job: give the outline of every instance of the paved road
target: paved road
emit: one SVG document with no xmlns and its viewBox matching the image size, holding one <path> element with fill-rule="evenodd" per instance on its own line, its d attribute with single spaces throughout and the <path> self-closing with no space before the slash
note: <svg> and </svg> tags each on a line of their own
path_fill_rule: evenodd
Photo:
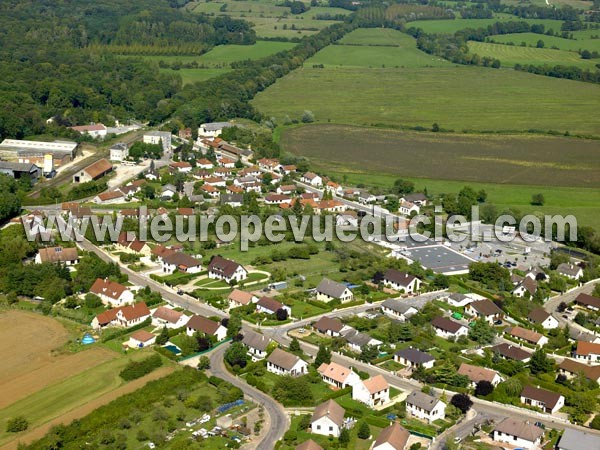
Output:
<svg viewBox="0 0 600 450">
<path fill-rule="evenodd" d="M 230 344 L 227 344 L 218 346 L 209 356 L 211 366 L 210 373 L 215 376 L 229 382 L 243 391 L 245 395 L 257 403 L 263 406 L 269 418 L 263 424 L 263 429 L 267 432 L 262 435 L 262 439 L 253 447 L 261 449 L 271 449 L 275 448 L 275 443 L 281 439 L 286 431 L 289 427 L 289 419 L 283 407 L 271 397 L 246 383 L 239 378 L 229 373 L 224 364 L 224 354 Z"/>
</svg>

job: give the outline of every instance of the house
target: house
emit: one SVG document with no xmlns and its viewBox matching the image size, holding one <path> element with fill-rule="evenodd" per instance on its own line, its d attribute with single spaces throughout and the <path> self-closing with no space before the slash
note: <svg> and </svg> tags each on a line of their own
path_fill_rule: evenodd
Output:
<svg viewBox="0 0 600 450">
<path fill-rule="evenodd" d="M 313 440 L 309 439 L 295 447 L 295 450 L 325 450 L 320 445 Z"/>
<path fill-rule="evenodd" d="M 353 301 L 353 294 L 347 286 L 341 283 L 335 282 L 327 278 L 323 278 L 316 289 L 316 299 L 327 303 L 333 300 L 339 300 L 343 303 Z"/>
<path fill-rule="evenodd" d="M 390 287 L 395 290 L 399 291 L 403 291 L 405 293 L 414 293 L 418 291 L 422 282 L 419 279 L 412 275 L 393 269 L 389 269 L 385 271 L 383 278 L 383 284 Z"/>
<path fill-rule="evenodd" d="M 372 450 L 404 450 L 410 437 L 410 433 L 398 423 L 395 422 L 382 430 L 372 446 Z"/>
<path fill-rule="evenodd" d="M 407 367 L 411 368 L 422 367 L 426 369 L 432 368 L 435 362 L 435 358 L 429 354 L 414 348 L 410 347 L 397 351 L 394 355 L 394 360 Z"/>
<path fill-rule="evenodd" d="M 336 318 L 331 318 L 324 316 L 312 325 L 314 329 L 321 333 L 328 335 L 332 337 L 340 337 L 341 333 L 344 328 L 344 324 L 340 320 Z"/>
<path fill-rule="evenodd" d="M 126 159 L 127 159 L 128 155 L 129 148 L 126 143 L 119 142 L 111 146 L 109 150 L 110 152 L 110 160 L 112 161 L 121 162 Z"/>
<path fill-rule="evenodd" d="M 232 168 L 218 167 L 213 172 L 214 175 L 223 178 L 227 179 L 231 177 L 233 173 L 233 169 Z"/>
<path fill-rule="evenodd" d="M 496 321 L 502 319 L 503 313 L 501 309 L 488 299 L 485 299 L 472 302 L 465 308 L 465 313 L 469 315 L 474 316 L 480 319 L 486 320 L 490 325 Z"/>
<path fill-rule="evenodd" d="M 208 267 L 208 276 L 212 279 L 220 279 L 230 283 L 233 281 L 237 283 L 247 278 L 248 272 L 243 266 L 236 262 L 222 257 L 216 254 L 211 260 Z"/>
<path fill-rule="evenodd" d="M 422 207 L 427 206 L 428 199 L 426 195 L 423 193 L 413 193 L 409 194 L 406 194 L 399 200 L 409 202 Z"/>
<path fill-rule="evenodd" d="M 142 329 L 143 330 L 138 330 L 131 334 L 127 343 L 127 346 L 131 348 L 142 348 L 147 347 L 155 343 L 156 339 L 156 335 Z"/>
<path fill-rule="evenodd" d="M 526 277 L 513 289 L 512 294 L 517 297 L 524 297 L 527 295 L 533 297 L 537 291 L 537 282 L 530 277 Z"/>
<path fill-rule="evenodd" d="M 231 169 L 235 168 L 235 160 L 224 156 L 221 156 L 217 158 L 217 160 L 218 164 L 222 167 Z"/>
<path fill-rule="evenodd" d="M 173 162 L 169 164 L 169 167 L 171 171 L 185 174 L 186 173 L 190 173 L 192 170 L 192 166 L 189 162 L 185 161 L 181 161 L 177 162 Z"/>
<path fill-rule="evenodd" d="M 600 311 L 600 298 L 595 297 L 585 293 L 581 293 L 575 298 L 574 302 L 579 305 L 591 310 L 596 311 Z"/>
<path fill-rule="evenodd" d="M 307 363 L 297 356 L 278 348 L 276 348 L 269 356 L 267 359 L 267 371 L 280 375 L 300 376 L 308 373 L 308 367 Z"/>
<path fill-rule="evenodd" d="M 296 172 L 297 168 L 297 166 L 295 165 L 279 165 L 277 169 L 280 173 L 284 175 L 288 175 L 294 172 Z"/>
<path fill-rule="evenodd" d="M 248 292 L 237 289 L 235 289 L 229 294 L 228 298 L 229 306 L 229 310 L 237 307 L 244 306 L 254 303 L 258 300 L 256 296 Z"/>
<path fill-rule="evenodd" d="M 213 186 L 208 184 L 203 184 L 205 185 L 201 186 L 201 191 L 205 194 L 213 198 L 219 198 L 220 196 L 220 192 L 217 188 Z"/>
<path fill-rule="evenodd" d="M 552 414 L 560 410 L 564 405 L 565 398 L 560 394 L 547 390 L 531 386 L 525 386 L 520 395 L 520 399 L 521 403 L 531 406 L 538 407 L 544 412 Z"/>
<path fill-rule="evenodd" d="M 161 198 L 165 198 L 170 199 L 177 193 L 177 190 L 175 186 L 171 184 L 165 184 L 161 189 Z"/>
<path fill-rule="evenodd" d="M 345 211 L 345 212 L 336 216 L 336 226 L 341 227 L 358 227 L 358 214 L 354 211 Z"/>
<path fill-rule="evenodd" d="M 356 352 L 361 352 L 363 347 L 366 345 L 368 345 L 379 347 L 383 342 L 376 339 L 365 333 L 358 332 L 358 331 L 350 327 L 344 327 L 348 329 L 342 332 L 342 335 L 346 341 L 349 348 Z"/>
<path fill-rule="evenodd" d="M 528 321 L 536 325 L 541 325 L 545 329 L 556 329 L 559 325 L 558 320 L 549 313 L 542 308 L 539 307 L 532 310 L 528 315 Z"/>
<path fill-rule="evenodd" d="M 235 208 L 236 207 L 240 207 L 243 205 L 244 199 L 243 195 L 239 193 L 234 193 L 232 194 L 224 194 L 220 196 L 220 204 L 223 205 L 228 205 Z"/>
<path fill-rule="evenodd" d="M 445 298 L 445 299 L 448 304 L 455 307 L 464 307 L 473 301 L 474 300 L 470 297 L 466 295 L 459 293 L 454 293 Z"/>
<path fill-rule="evenodd" d="M 106 278 L 104 279 L 98 278 L 93 284 L 90 289 L 90 292 L 98 296 L 104 305 L 121 306 L 133 302 L 134 298 L 133 292 L 124 286 L 116 282 L 114 282 Z"/>
<path fill-rule="evenodd" d="M 150 317 L 150 311 L 144 302 L 118 307 L 103 312 L 97 315 L 93 320 L 91 324 L 92 328 L 97 329 L 109 326 L 123 327 L 128 328 L 140 324 Z"/>
<path fill-rule="evenodd" d="M 150 256 L 152 251 L 148 244 L 146 242 L 135 239 L 131 241 L 127 241 L 126 237 L 123 239 L 119 239 L 117 243 L 121 250 L 127 253 L 131 253 L 140 255 L 145 256 Z M 126 234 L 125 232 L 121 234 Z"/>
<path fill-rule="evenodd" d="M 438 316 L 432 320 L 431 324 L 435 331 L 436 335 L 445 339 L 453 338 L 455 339 L 461 336 L 467 336 L 469 331 L 467 327 L 457 322 L 445 317 Z"/>
<path fill-rule="evenodd" d="M 278 301 L 271 297 L 263 296 L 258 301 L 256 304 L 256 311 L 260 313 L 271 314 L 275 314 L 278 310 L 282 309 L 286 311 L 288 315 L 288 317 L 291 316 L 291 308 Z"/>
<path fill-rule="evenodd" d="M 148 180 L 153 181 L 157 180 L 161 177 L 157 169 L 152 167 L 147 170 L 147 171 L 143 173 L 144 178 Z"/>
<path fill-rule="evenodd" d="M 462 363 L 459 368 L 457 372 L 460 376 L 461 375 L 468 377 L 471 382 L 472 387 L 475 387 L 478 382 L 482 381 L 486 381 L 491 383 L 495 387 L 504 380 L 499 374 L 499 373 L 493 370 L 477 366 L 471 365 L 466 363 Z"/>
<path fill-rule="evenodd" d="M 579 266 L 572 264 L 562 263 L 557 266 L 556 272 L 559 274 L 570 279 L 579 280 L 583 275 L 583 269 Z"/>
<path fill-rule="evenodd" d="M 434 397 L 419 391 L 413 391 L 406 399 L 406 412 L 420 419 L 425 420 L 430 423 L 438 419 L 445 419 L 445 414 L 446 404 Z"/>
<path fill-rule="evenodd" d="M 520 341 L 523 341 L 541 347 L 548 343 L 548 338 L 543 335 L 532 330 L 529 330 L 519 326 L 505 328 L 504 332 L 510 336 Z"/>
<path fill-rule="evenodd" d="M 171 132 L 151 131 L 143 135 L 143 143 L 158 145 L 156 144 L 162 144 L 163 150 L 164 152 L 168 152 L 171 148 Z"/>
<path fill-rule="evenodd" d="M 588 379 L 596 382 L 600 382 L 600 365 L 593 366 L 586 364 L 580 363 L 568 358 L 566 358 L 558 365 L 559 373 L 565 376 L 569 379 L 581 373 Z"/>
<path fill-rule="evenodd" d="M 177 270 L 184 273 L 190 273 L 188 274 L 198 273 L 202 271 L 201 261 L 190 256 L 182 252 L 173 252 L 162 255 L 162 265 L 163 273 L 172 274 Z"/>
<path fill-rule="evenodd" d="M 322 200 L 317 204 L 318 208 L 316 210 L 317 213 L 333 213 L 344 212 L 346 209 L 346 205 L 338 200 Z"/>
<path fill-rule="evenodd" d="M 377 375 L 366 380 L 361 380 L 352 386 L 352 399 L 366 404 L 372 408 L 376 406 L 383 405 L 389 402 L 390 387 L 388 383 L 382 375 Z"/>
<path fill-rule="evenodd" d="M 250 330 L 244 332 L 244 337 L 242 342 L 248 349 L 248 353 L 251 357 L 253 361 L 262 360 L 267 356 L 267 350 L 271 340 L 267 337 L 257 332 Z"/>
<path fill-rule="evenodd" d="M 322 403 L 316 407 L 310 421 L 311 432 L 316 434 L 339 437 L 339 436 L 344 424 L 344 420 L 345 410 L 334 401 L 331 399 Z"/>
<path fill-rule="evenodd" d="M 270 194 L 265 196 L 265 204 L 270 205 L 272 205 L 291 204 L 292 200 L 289 196 L 281 194 Z"/>
<path fill-rule="evenodd" d="M 573 358 L 578 359 L 589 361 L 589 363 L 596 363 L 600 362 L 600 344 L 596 343 L 579 341 L 577 344 L 576 350 L 573 353 Z"/>
<path fill-rule="evenodd" d="M 212 161 L 209 160 L 205 158 L 204 158 L 197 160 L 197 167 L 201 169 L 209 169 L 207 170 L 213 169 L 214 165 L 213 165 Z"/>
<path fill-rule="evenodd" d="M 413 214 L 419 214 L 420 212 L 420 207 L 412 202 L 406 201 L 402 200 L 404 201 L 400 201 L 399 209 L 399 213 L 404 215 L 408 215 L 409 216 Z"/>
<path fill-rule="evenodd" d="M 223 178 L 215 176 L 211 176 L 204 179 L 204 185 L 206 185 L 214 187 L 225 187 L 226 185 L 226 180 Z"/>
<path fill-rule="evenodd" d="M 305 174 L 301 176 L 300 181 L 306 184 L 308 184 L 315 187 L 320 187 L 324 184 L 323 183 L 322 177 L 319 176 L 312 172 L 306 172 Z"/>
<path fill-rule="evenodd" d="M 215 336 L 217 339 L 217 341 L 221 341 L 226 338 L 227 333 L 227 329 L 222 325 L 220 323 L 199 315 L 193 315 L 188 321 L 186 325 L 186 332 L 188 336 L 192 336 L 195 332 L 199 332 L 211 336 Z"/>
<path fill-rule="evenodd" d="M 597 434 L 593 434 L 589 432 L 570 428 L 566 428 L 556 446 L 556 450 L 567 450 L 600 449 L 600 436 Z"/>
<path fill-rule="evenodd" d="M 343 194 L 343 189 L 341 185 L 332 181 L 328 181 L 325 185 L 325 192 L 329 192 L 337 196 L 342 196 Z"/>
<path fill-rule="evenodd" d="M 381 311 L 385 314 L 393 318 L 404 322 L 411 316 L 417 313 L 418 311 L 416 308 L 403 302 L 399 300 L 389 298 L 381 304 Z"/>
<path fill-rule="evenodd" d="M 44 248 L 40 248 L 35 258 L 35 264 L 48 263 L 59 263 L 68 266 L 76 264 L 79 262 L 78 249 L 75 247 L 68 248 L 58 247 L 48 247 Z"/>
<path fill-rule="evenodd" d="M 210 137 L 214 138 L 220 136 L 223 129 L 234 126 L 231 122 L 213 122 L 211 123 L 205 123 L 200 125 L 198 129 L 198 135 L 200 140 L 200 136 L 204 138 Z"/>
<path fill-rule="evenodd" d="M 281 186 L 277 187 L 276 191 L 278 194 L 287 195 L 291 195 L 295 193 L 296 191 L 296 186 L 294 185 L 279 185 Z"/>
<path fill-rule="evenodd" d="M 180 328 L 186 325 L 189 319 L 189 317 L 181 312 L 175 310 L 164 306 L 159 306 L 152 314 L 152 324 L 157 327 L 166 327 L 169 329 L 175 329 Z"/>
<path fill-rule="evenodd" d="M 580 341 L 600 344 L 600 336 L 596 335 L 595 334 L 571 327 L 568 331 L 569 335 L 569 339 L 578 342 Z"/>
<path fill-rule="evenodd" d="M 321 375 L 324 382 L 330 385 L 343 389 L 349 386 L 352 386 L 360 381 L 360 377 L 351 369 L 334 362 L 328 363 L 322 363 L 320 367 L 317 370 Z"/>
<path fill-rule="evenodd" d="M 260 169 L 270 171 L 277 169 L 280 164 L 279 161 L 280 160 L 267 158 L 262 158 L 257 161 Z"/>
<path fill-rule="evenodd" d="M 73 176 L 73 183 L 82 183 L 91 181 L 96 180 L 109 173 L 113 170 L 113 166 L 107 159 L 101 159 L 97 161 L 78 172 Z"/>
<path fill-rule="evenodd" d="M 502 343 L 490 348 L 492 351 L 497 354 L 506 359 L 518 361 L 525 363 L 529 362 L 532 354 L 528 352 L 515 345 L 504 343 Z"/>
<path fill-rule="evenodd" d="M 108 204 L 121 203 L 125 201 L 126 195 L 119 189 L 102 193 L 94 197 L 93 201 L 97 204 Z"/>
<path fill-rule="evenodd" d="M 82 135 L 88 135 L 94 138 L 103 138 L 107 136 L 107 128 L 104 124 L 100 123 L 96 124 L 93 123 L 88 125 L 76 126 L 68 127 L 71 129 L 78 132 Z"/>
<path fill-rule="evenodd" d="M 509 444 L 517 448 L 530 449 L 538 448 L 541 443 L 541 440 L 544 434 L 544 430 L 528 421 L 527 422 L 512 418 L 506 418 L 496 426 L 492 434 L 493 441 Z"/>
</svg>

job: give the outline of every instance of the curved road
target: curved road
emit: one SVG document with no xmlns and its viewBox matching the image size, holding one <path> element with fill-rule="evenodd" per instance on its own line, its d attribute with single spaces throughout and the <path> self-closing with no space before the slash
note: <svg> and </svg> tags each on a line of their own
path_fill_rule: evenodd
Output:
<svg viewBox="0 0 600 450">
<path fill-rule="evenodd" d="M 289 420 L 282 406 L 272 398 L 266 394 L 251 386 L 241 379 L 229 373 L 224 364 L 224 354 L 229 345 L 219 345 L 209 356 L 211 368 L 210 373 L 215 376 L 229 382 L 243 391 L 245 395 L 264 407 L 268 417 L 264 424 L 262 429 L 267 431 L 260 441 L 256 444 L 255 448 L 266 449 L 274 449 L 277 441 L 281 439 L 289 426 Z"/>
</svg>

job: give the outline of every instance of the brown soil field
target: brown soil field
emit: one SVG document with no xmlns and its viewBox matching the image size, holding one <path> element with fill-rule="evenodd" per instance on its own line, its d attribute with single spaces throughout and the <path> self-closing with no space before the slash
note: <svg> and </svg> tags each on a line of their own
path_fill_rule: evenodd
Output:
<svg viewBox="0 0 600 450">
<path fill-rule="evenodd" d="M 600 187 L 600 141 L 556 137 L 452 134 L 411 132 L 339 125 L 310 125 L 285 130 L 281 138 L 282 148 L 297 155 L 302 155 L 316 162 L 328 164 L 333 170 L 337 167 L 358 168 L 412 177 L 507 184 L 550 186 Z"/>
<path fill-rule="evenodd" d="M 25 311 L 10 310 L 0 313 L 0 353 L 2 357 L 0 364 L 0 409 L 5 407 L 39 390 L 118 356 L 117 354 L 105 348 L 96 347 L 76 353 L 53 355 L 52 350 L 59 348 L 68 340 L 68 331 L 57 321 L 49 317 Z"/>
<path fill-rule="evenodd" d="M 19 436 L 19 438 L 0 447 L 0 450 L 16 450 L 20 442 L 26 444 L 41 438 L 49 431 L 51 427 L 60 424 L 67 424 L 76 419 L 82 418 L 96 409 L 111 402 L 119 397 L 132 392 L 144 386 L 147 382 L 152 381 L 167 375 L 173 371 L 174 367 L 162 367 L 141 378 L 128 383 L 79 407 L 28 432 Z"/>
</svg>

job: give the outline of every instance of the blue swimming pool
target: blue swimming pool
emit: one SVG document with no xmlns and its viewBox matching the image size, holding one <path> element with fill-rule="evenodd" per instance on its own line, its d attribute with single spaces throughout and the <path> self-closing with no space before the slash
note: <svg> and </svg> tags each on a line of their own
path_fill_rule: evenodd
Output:
<svg viewBox="0 0 600 450">
<path fill-rule="evenodd" d="M 181 354 L 181 353 L 180 349 L 176 346 L 171 344 L 164 346 L 165 349 L 177 355 Z"/>
</svg>

